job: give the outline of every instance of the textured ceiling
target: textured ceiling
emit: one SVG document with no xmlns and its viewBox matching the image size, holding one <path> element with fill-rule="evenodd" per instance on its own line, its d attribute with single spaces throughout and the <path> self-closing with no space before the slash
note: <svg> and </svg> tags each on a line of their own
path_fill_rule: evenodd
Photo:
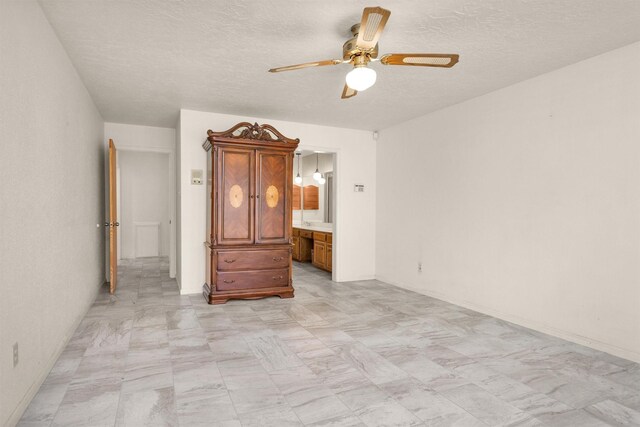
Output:
<svg viewBox="0 0 640 427">
<path fill-rule="evenodd" d="M 192 0 L 174 1 L 152 0 L 103 1 L 41 0 L 41 5 L 106 121 L 170 127 L 176 126 L 179 108 L 288 120 L 370 130 L 380 129 L 640 40 L 640 0 L 431 0 L 366 2 L 337 0 L 310 1 L 256 0 Z M 380 53 L 399 52 L 460 53 L 460 63 L 450 70 L 414 67 L 385 67 L 377 62 L 378 81 L 374 87 L 349 100 L 339 99 L 349 66 L 343 65 L 270 74 L 268 68 L 310 61 L 340 58 L 342 43 L 349 37 L 349 27 L 360 20 L 363 7 L 378 5 L 391 9 L 391 16 L 380 42 Z"/>
</svg>

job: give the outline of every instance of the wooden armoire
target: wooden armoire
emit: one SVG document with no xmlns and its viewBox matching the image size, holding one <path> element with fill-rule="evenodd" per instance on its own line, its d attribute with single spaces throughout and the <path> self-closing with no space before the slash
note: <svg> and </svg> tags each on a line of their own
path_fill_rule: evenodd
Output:
<svg viewBox="0 0 640 427">
<path fill-rule="evenodd" d="M 300 140 L 285 137 L 273 127 L 267 124 L 261 125 L 242 122 L 223 132 L 208 131 L 208 137 L 202 147 L 208 152 L 207 195 L 207 237 L 206 282 L 203 288 L 204 296 L 210 304 L 224 304 L 230 299 L 260 298 L 275 295 L 285 298 L 293 297 L 292 274 L 292 199 L 293 156 Z"/>
</svg>

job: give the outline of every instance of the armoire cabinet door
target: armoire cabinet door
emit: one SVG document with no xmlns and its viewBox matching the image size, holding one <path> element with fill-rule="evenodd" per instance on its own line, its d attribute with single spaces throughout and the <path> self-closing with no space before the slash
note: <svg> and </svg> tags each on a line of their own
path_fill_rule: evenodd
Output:
<svg viewBox="0 0 640 427">
<path fill-rule="evenodd" d="M 257 150 L 256 155 L 257 172 L 256 217 L 256 243 L 289 243 L 291 202 L 290 197 L 287 190 L 289 186 L 291 153 L 265 150 Z"/>
<path fill-rule="evenodd" d="M 254 191 L 253 187 L 255 164 L 255 151 L 250 149 L 244 149 L 221 147 L 218 153 L 218 181 L 217 185 L 218 195 L 217 243 L 222 245 L 251 244 L 254 240 L 254 201 L 253 197 Z"/>
</svg>

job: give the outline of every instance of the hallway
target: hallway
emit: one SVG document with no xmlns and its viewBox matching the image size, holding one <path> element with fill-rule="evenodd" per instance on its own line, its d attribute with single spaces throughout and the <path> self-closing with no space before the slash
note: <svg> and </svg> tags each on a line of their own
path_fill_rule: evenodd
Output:
<svg viewBox="0 0 640 427">
<path fill-rule="evenodd" d="M 21 426 L 205 425 L 210 426 L 298 425 L 371 426 L 408 425 L 553 425 L 557 426 L 640 425 L 640 370 L 637 364 L 539 333 L 450 304 L 375 281 L 332 283 L 329 275 L 306 264 L 295 264 L 296 298 L 229 302 L 221 306 L 208 306 L 201 295 L 180 296 L 175 281 L 168 278 L 168 261 L 163 258 L 149 258 L 122 263 L 120 286 L 114 298 L 103 289 L 20 422 Z"/>
</svg>

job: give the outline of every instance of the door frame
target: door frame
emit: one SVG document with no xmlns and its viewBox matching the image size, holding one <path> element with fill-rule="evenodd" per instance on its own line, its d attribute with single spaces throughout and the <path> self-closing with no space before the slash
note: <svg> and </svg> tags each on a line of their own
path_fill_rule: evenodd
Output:
<svg viewBox="0 0 640 427">
<path fill-rule="evenodd" d="M 119 151 L 157 153 L 168 154 L 169 192 L 170 190 L 169 205 L 170 220 L 169 241 L 169 278 L 176 278 L 176 267 L 177 255 L 176 246 L 177 242 L 176 235 L 177 224 L 176 223 L 176 173 L 176 160 L 175 149 L 170 149 L 162 147 L 141 147 L 133 145 L 127 145 L 121 144 L 117 146 Z M 116 163 L 118 170 L 120 165 Z"/>
<path fill-rule="evenodd" d="M 117 289 L 118 249 L 118 232 L 119 226 L 117 189 L 117 157 L 118 159 L 116 144 L 109 138 L 107 150 L 107 181 L 108 213 L 108 218 L 105 224 L 108 237 L 108 251 L 107 249 L 109 263 L 107 268 L 108 274 L 109 292 L 113 295 Z"/>
<path fill-rule="evenodd" d="M 116 158 L 116 197 L 117 213 L 117 217 L 119 220 L 122 218 L 121 213 L 121 196 L 120 167 Z M 121 236 L 121 227 L 117 227 L 117 259 L 119 262 L 122 258 L 121 253 L 122 255 L 121 244 L 122 241 Z"/>
<path fill-rule="evenodd" d="M 301 142 L 296 151 L 320 151 L 329 154 L 333 154 L 333 190 L 334 202 L 332 208 L 332 241 L 332 281 L 341 282 L 341 267 L 336 254 L 338 251 L 342 251 L 341 245 L 342 241 L 340 232 L 341 220 L 340 216 L 342 204 L 340 200 L 341 193 L 337 190 L 341 184 L 340 162 L 341 158 L 340 152 L 340 148 L 315 145 L 306 145 Z"/>
</svg>

